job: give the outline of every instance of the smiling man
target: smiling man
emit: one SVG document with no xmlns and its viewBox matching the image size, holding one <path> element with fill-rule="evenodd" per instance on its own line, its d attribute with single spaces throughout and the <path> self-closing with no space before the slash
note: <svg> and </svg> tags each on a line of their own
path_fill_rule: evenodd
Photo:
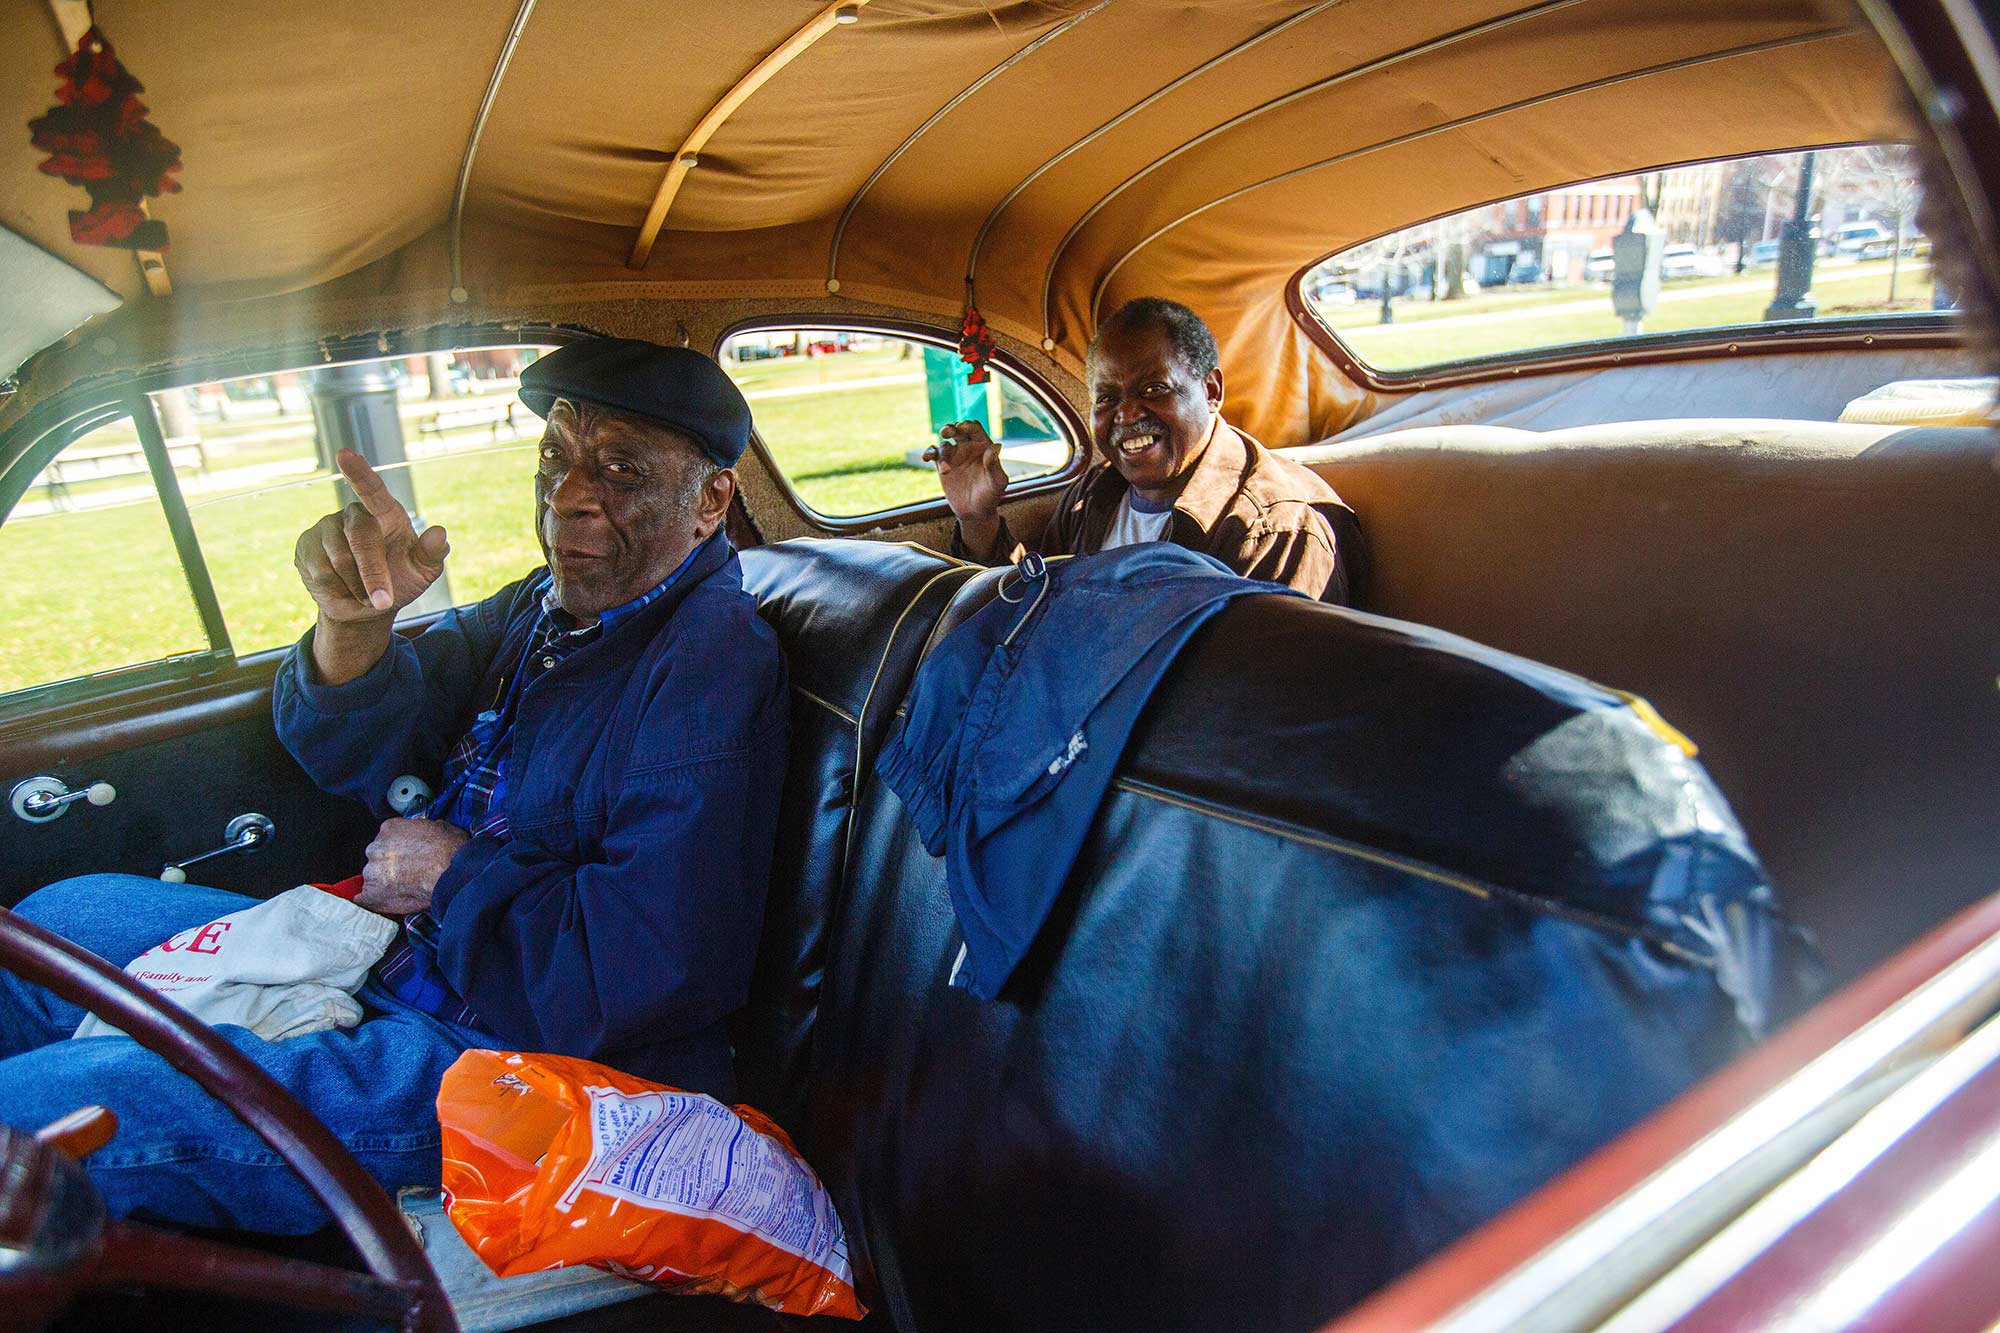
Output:
<svg viewBox="0 0 2000 1333">
<path fill-rule="evenodd" d="M 300 1098 L 386 1187 L 438 1183 L 441 1159 L 434 1100 L 442 1073 L 467 1047 L 506 1047 L 594 1058 L 647 1078 L 732 1099 L 731 1051 L 723 1021 L 745 1002 L 760 931 L 786 754 L 788 690 L 775 636 L 759 617 L 723 528 L 750 419 L 743 397 L 713 361 L 690 351 L 610 338 L 569 345 L 542 358 L 522 376 L 521 399 L 547 419 L 534 486 L 535 521 L 548 566 L 406 638 L 392 621 L 442 574 L 449 547 L 442 528 L 419 531 L 364 460 L 344 451 L 338 463 L 358 499 L 300 534 L 294 560 L 318 617 L 274 682 L 277 734 L 319 785 L 389 816 L 386 793 L 399 774 L 421 775 L 437 792 L 423 818 L 385 817 L 368 849 L 356 903 L 405 921 L 362 989 L 359 1025 L 271 1042 L 240 1026 L 218 1029 Z M 324 1224 L 322 1207 L 249 1129 L 123 1035 L 68 1042 L 81 1014 L 49 994 L 0 975 L 0 1122 L 38 1126 L 84 1103 L 108 1104 L 120 1117 L 119 1147 L 88 1164 L 112 1208 L 188 1223 L 287 1233 Z M 31 894 L 20 913 L 121 965 L 172 935 L 250 906 L 250 900 L 211 888 L 90 875 Z"/>
<path fill-rule="evenodd" d="M 1334 490 L 1309 469 L 1278 456 L 1222 420 L 1223 380 L 1215 339 L 1203 321 L 1184 304 L 1143 297 L 1120 306 L 1100 327 L 1089 349 L 1086 373 L 1098 463 L 1064 491 L 1038 545 L 1043 554 L 1085 554 L 1151 540 L 1168 540 L 1211 555 L 1245 576 L 1287 584 L 1323 601 L 1346 603 L 1353 591 L 1350 572 L 1359 538 L 1353 515 Z M 976 420 L 945 426 L 939 445 L 929 452 L 957 522 L 953 553 L 987 563 L 1007 562 L 1021 548 L 998 509 L 1008 483 L 998 446 Z"/>
</svg>

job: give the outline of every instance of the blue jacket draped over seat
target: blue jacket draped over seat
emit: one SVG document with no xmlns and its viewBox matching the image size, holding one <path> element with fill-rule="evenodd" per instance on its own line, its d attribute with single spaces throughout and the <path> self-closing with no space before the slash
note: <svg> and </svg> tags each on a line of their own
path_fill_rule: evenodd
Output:
<svg viewBox="0 0 2000 1333">
<path fill-rule="evenodd" d="M 906 717 L 878 759 L 878 773 L 907 805 L 930 851 L 947 859 L 947 880 L 967 948 L 959 974 L 973 995 L 992 1000 L 1029 948 L 1060 893 L 1142 707 L 1187 639 L 1230 599 L 1254 594 L 1303 595 L 1279 584 L 1241 579 L 1215 558 L 1167 542 L 1152 542 L 1074 558 L 1026 556 L 1004 582 L 1000 594 L 942 642 L 917 675 Z"/>
</svg>

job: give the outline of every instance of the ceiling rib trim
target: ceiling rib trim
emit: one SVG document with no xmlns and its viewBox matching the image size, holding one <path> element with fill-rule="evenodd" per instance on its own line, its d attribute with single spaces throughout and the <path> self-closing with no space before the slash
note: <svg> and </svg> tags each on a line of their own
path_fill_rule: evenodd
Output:
<svg viewBox="0 0 2000 1333">
<path fill-rule="evenodd" d="M 1540 4 L 1470 26 L 1355 66 L 1252 109 L 1215 126 L 1151 162 L 1113 188 L 1072 224 L 1053 250 L 1043 279 L 1041 301 L 1042 339 L 1045 347 L 1053 342 L 1051 298 L 1055 274 L 1069 245 L 1099 212 L 1137 182 L 1182 155 L 1253 118 L 1338 85 L 1524 21 L 1584 4 L 1588 0 L 1545 0 Z"/>
<path fill-rule="evenodd" d="M 1100 0 L 1096 4 L 1064 21 L 1010 55 L 950 99 L 927 119 L 884 159 L 859 188 L 841 213 L 830 244 L 825 284 L 827 292 L 837 294 L 840 289 L 837 269 L 840 249 L 850 221 L 868 192 L 918 140 L 952 111 L 990 82 L 1041 48 L 1107 7 L 1113 0 Z"/>
<path fill-rule="evenodd" d="M 678 148 L 640 228 L 627 263 L 628 268 L 641 271 L 647 263 L 667 215 L 685 179 L 697 163 L 699 153 L 733 113 L 770 80 L 833 29 L 857 21 L 859 9 L 872 0 L 834 0 L 755 65 L 704 114 Z"/>
<path fill-rule="evenodd" d="M 451 284 L 450 298 L 456 303 L 463 303 L 469 299 L 463 276 L 462 229 L 464 207 L 479 143 L 509 64 L 537 0 L 522 0 L 501 49 L 468 136 L 455 186 L 449 229 Z"/>
<path fill-rule="evenodd" d="M 1854 28 L 1837 26 L 1679 59 L 1620 74 L 1605 77 L 1520 100 L 1340 153 L 1238 188 L 1205 203 L 1168 222 L 1128 249 L 1105 273 L 1094 289 L 1090 309 L 1095 324 L 1105 290 L 1122 267 L 1147 246 L 1183 223 L 1262 188 L 1373 153 L 1383 151 L 1522 110 L 1593 91 L 1719 61 L 1852 35 Z"/>
<path fill-rule="evenodd" d="M 1323 0 L 1273 25 L 1182 74 L 1048 159 L 1020 181 L 991 209 L 975 237 L 968 254 L 965 279 L 969 289 L 975 280 L 976 265 L 987 236 L 999 218 L 1015 199 L 1046 173 L 1073 155 L 1170 94 L 1229 60 L 1331 8 L 1344 4 L 1348 0 Z"/>
</svg>

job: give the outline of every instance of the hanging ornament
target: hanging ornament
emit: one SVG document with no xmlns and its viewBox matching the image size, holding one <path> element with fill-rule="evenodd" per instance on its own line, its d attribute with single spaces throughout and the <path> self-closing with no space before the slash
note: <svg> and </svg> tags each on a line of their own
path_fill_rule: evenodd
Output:
<svg viewBox="0 0 2000 1333">
<path fill-rule="evenodd" d="M 143 215 L 141 200 L 183 188 L 170 177 L 181 168 L 180 150 L 147 119 L 148 109 L 138 98 L 144 86 L 124 68 L 100 30 L 93 25 L 82 37 L 75 52 L 54 70 L 64 80 L 55 93 L 60 104 L 29 123 L 33 146 L 51 155 L 37 169 L 89 191 L 91 208 L 68 213 L 72 239 L 78 243 L 141 250 L 166 250 L 166 224 Z"/>
<path fill-rule="evenodd" d="M 962 326 L 959 348 L 960 359 L 971 366 L 966 379 L 969 385 L 985 384 L 990 378 L 989 366 L 995 349 L 995 345 L 986 321 L 975 305 L 968 304 Z"/>
</svg>

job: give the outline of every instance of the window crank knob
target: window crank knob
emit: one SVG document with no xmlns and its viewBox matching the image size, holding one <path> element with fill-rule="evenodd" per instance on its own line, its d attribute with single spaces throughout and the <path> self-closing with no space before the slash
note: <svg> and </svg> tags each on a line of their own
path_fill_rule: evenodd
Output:
<svg viewBox="0 0 2000 1333">
<path fill-rule="evenodd" d="M 72 790 L 59 778 L 48 775 L 37 775 L 16 783 L 9 796 L 9 803 L 16 816 L 30 823 L 47 823 L 60 817 L 73 805 L 84 801 L 93 806 L 107 806 L 116 798 L 116 790 L 111 784 L 100 781 L 93 782 L 82 788 Z"/>
<path fill-rule="evenodd" d="M 395 779 L 387 789 L 386 802 L 399 816 L 416 817 L 432 799 L 432 790 L 423 780 L 413 775 L 404 774 Z"/>
</svg>

